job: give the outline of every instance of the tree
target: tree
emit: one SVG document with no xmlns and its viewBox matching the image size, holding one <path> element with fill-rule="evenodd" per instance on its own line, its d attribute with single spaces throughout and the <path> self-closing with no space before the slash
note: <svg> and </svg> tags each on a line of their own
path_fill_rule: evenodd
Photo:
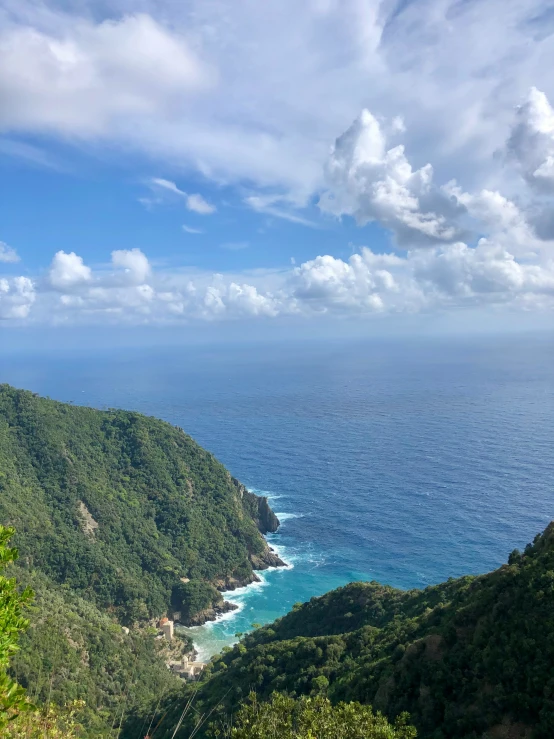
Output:
<svg viewBox="0 0 554 739">
<path fill-rule="evenodd" d="M 407 714 L 402 714 L 393 725 L 380 713 L 374 713 L 371 707 L 355 703 L 341 703 L 333 706 L 328 699 L 321 696 L 296 699 L 280 693 L 274 693 L 269 702 L 258 702 L 255 694 L 251 694 L 249 702 L 242 707 L 234 718 L 232 727 L 215 730 L 215 736 L 224 736 L 236 739 L 414 739 L 417 735 L 415 729 L 407 724 Z"/>
<path fill-rule="evenodd" d="M 29 623 L 23 614 L 26 607 L 33 597 L 32 591 L 27 588 L 21 592 L 17 589 L 17 584 L 14 578 L 8 578 L 2 573 L 9 564 L 17 559 L 18 554 L 16 549 L 7 546 L 15 530 L 0 525 L 0 730 L 4 729 L 20 712 L 27 710 L 30 705 L 26 700 L 24 689 L 11 679 L 7 673 L 10 658 L 18 649 L 19 634 L 28 627 Z"/>
</svg>

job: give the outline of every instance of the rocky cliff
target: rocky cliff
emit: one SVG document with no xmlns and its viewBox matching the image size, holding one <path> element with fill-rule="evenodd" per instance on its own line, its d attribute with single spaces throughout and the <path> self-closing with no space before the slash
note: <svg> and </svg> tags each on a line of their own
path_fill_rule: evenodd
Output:
<svg viewBox="0 0 554 739">
<path fill-rule="evenodd" d="M 252 518 L 256 523 L 260 532 L 264 534 L 276 532 L 280 524 L 279 520 L 269 505 L 268 498 L 264 496 L 259 496 L 247 490 L 244 485 L 233 477 L 233 483 L 236 487 L 241 497 L 244 507 L 250 514 Z"/>
</svg>

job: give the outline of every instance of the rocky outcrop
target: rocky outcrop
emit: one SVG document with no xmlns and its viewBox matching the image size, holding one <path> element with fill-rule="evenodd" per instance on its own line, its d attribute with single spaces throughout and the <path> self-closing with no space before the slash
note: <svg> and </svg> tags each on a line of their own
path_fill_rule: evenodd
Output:
<svg viewBox="0 0 554 739">
<path fill-rule="evenodd" d="M 228 591 L 232 591 L 238 588 L 243 587 L 255 582 L 260 582 L 260 578 L 253 572 L 249 577 L 238 577 L 230 576 L 223 578 L 219 578 L 213 581 L 213 583 L 217 589 L 223 592 Z"/>
<path fill-rule="evenodd" d="M 237 489 L 242 500 L 243 506 L 255 522 L 260 532 L 263 534 L 276 532 L 280 524 L 279 520 L 269 505 L 268 498 L 264 496 L 259 496 L 248 491 L 242 483 L 234 478 L 232 480 Z"/>
<path fill-rule="evenodd" d="M 237 605 L 227 601 L 222 600 L 222 601 L 211 608 L 200 611 L 188 619 L 186 623 L 183 622 L 185 626 L 198 626 L 210 621 L 214 621 L 221 615 L 234 610 L 239 609 Z"/>
<path fill-rule="evenodd" d="M 262 555 L 250 555 L 250 560 L 254 569 L 257 570 L 264 570 L 270 567 L 283 567 L 287 565 L 275 552 L 270 546 Z"/>
<path fill-rule="evenodd" d="M 259 529 L 262 534 L 276 532 L 280 525 L 280 521 L 269 505 L 267 497 L 256 496 L 258 503 L 258 513 L 257 524 Z"/>
<path fill-rule="evenodd" d="M 83 501 L 78 501 L 78 515 L 80 524 L 84 534 L 89 538 L 94 539 L 96 535 L 96 530 L 99 526 L 98 522 L 94 518 Z"/>
</svg>

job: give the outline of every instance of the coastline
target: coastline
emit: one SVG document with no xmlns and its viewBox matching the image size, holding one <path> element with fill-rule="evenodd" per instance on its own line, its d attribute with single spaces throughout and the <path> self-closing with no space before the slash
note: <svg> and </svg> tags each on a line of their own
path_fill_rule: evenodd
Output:
<svg viewBox="0 0 554 739">
<path fill-rule="evenodd" d="M 264 573 L 291 571 L 294 567 L 294 563 L 288 561 L 282 556 L 284 547 L 274 543 L 264 536 L 269 547 L 273 552 L 285 564 L 278 566 L 269 566 L 261 570 L 255 570 L 257 580 L 232 590 L 221 591 L 225 601 L 233 604 L 236 608 L 227 612 L 220 614 L 213 620 L 208 621 L 201 625 L 187 627 L 181 626 L 192 639 L 196 662 L 207 662 L 215 654 L 219 652 L 223 646 L 227 645 L 231 646 L 239 641 L 239 638 L 231 637 L 225 640 L 221 639 L 219 643 L 226 641 L 218 649 L 214 650 L 200 643 L 197 634 L 201 634 L 205 637 L 210 634 L 213 628 L 238 617 L 247 605 L 245 601 L 250 594 L 271 584 Z M 268 535 L 272 538 L 276 533 Z"/>
<path fill-rule="evenodd" d="M 225 603 L 233 607 L 200 624 L 192 626 L 180 626 L 192 639 L 195 656 L 195 661 L 206 662 L 226 645 L 231 646 L 239 640 L 235 635 L 227 634 L 221 638 L 217 638 L 222 630 L 220 625 L 238 618 L 247 605 L 248 596 L 270 584 L 265 574 L 275 571 L 285 572 L 294 569 L 294 563 L 287 560 L 286 547 L 275 543 L 275 538 L 279 537 L 284 523 L 288 519 L 301 517 L 301 514 L 283 512 L 276 514 L 270 506 L 274 500 L 285 496 L 272 494 L 271 492 L 254 488 L 248 488 L 236 480 L 236 484 L 242 495 L 249 494 L 265 502 L 265 506 L 279 525 L 273 529 L 268 527 L 265 521 L 259 528 L 267 548 L 268 561 L 277 560 L 280 564 L 266 564 L 263 555 L 252 559 L 254 578 L 250 583 L 220 590 Z M 212 635 L 214 627 L 217 635 Z M 252 621 L 257 622 L 254 615 Z"/>
</svg>

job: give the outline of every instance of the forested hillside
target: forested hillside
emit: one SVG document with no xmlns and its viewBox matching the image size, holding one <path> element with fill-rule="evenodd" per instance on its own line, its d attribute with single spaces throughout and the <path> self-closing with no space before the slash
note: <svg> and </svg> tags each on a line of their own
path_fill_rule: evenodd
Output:
<svg viewBox="0 0 554 739">
<path fill-rule="evenodd" d="M 325 695 L 334 703 L 341 701 L 359 701 L 385 713 L 391 719 L 407 710 L 422 739 L 551 739 L 554 735 L 554 523 L 522 553 L 512 552 L 508 564 L 487 575 L 454 580 L 420 591 L 400 591 L 374 583 L 354 583 L 298 606 L 282 619 L 247 636 L 231 650 L 214 659 L 212 672 L 195 698 L 198 710 L 225 717 L 254 689 L 258 700 L 268 700 L 275 690 L 295 695 Z"/>
<path fill-rule="evenodd" d="M 63 404 L 5 385 L 0 385 L 0 523 L 16 527 L 15 543 L 22 553 L 21 565 L 39 571 L 110 612 L 126 623 L 161 615 L 170 609 L 175 588 L 182 595 L 181 579 L 199 583 L 200 590 L 207 581 L 221 588 L 248 583 L 254 579 L 253 566 L 264 567 L 266 561 L 276 563 L 257 527 L 260 522 L 257 497 L 246 493 L 221 464 L 180 429 L 159 420 L 124 411 L 103 411 Z"/>
<path fill-rule="evenodd" d="M 554 735 L 554 523 L 521 553 L 514 550 L 507 564 L 487 575 L 457 579 L 423 590 L 401 591 L 375 583 L 354 583 L 297 606 L 287 616 L 244 637 L 241 642 L 214 658 L 199 683 L 183 685 L 165 669 L 163 647 L 148 627 L 148 620 L 176 609 L 192 624 L 220 597 L 218 589 L 253 581 L 254 569 L 277 562 L 259 531 L 274 530 L 278 522 L 266 501 L 250 494 L 213 458 L 180 429 L 136 413 L 94 410 L 66 405 L 0 385 L 0 524 L 14 525 L 21 559 L 13 565 L 14 552 L 5 546 L 13 532 L 0 529 L 0 722 L 18 710 L 8 703 L 22 698 L 10 681 L 14 677 L 41 707 L 56 702 L 61 708 L 23 715 L 10 724 L 10 737 L 60 736 L 138 738 L 153 725 L 156 739 L 227 736 L 237 739 L 340 739 L 414 739 L 416 726 L 419 739 L 551 739 Z M 18 596 L 15 583 L 1 575 L 6 563 L 19 584 L 35 589 L 34 605 L 29 607 L 29 592 Z"/>
</svg>

